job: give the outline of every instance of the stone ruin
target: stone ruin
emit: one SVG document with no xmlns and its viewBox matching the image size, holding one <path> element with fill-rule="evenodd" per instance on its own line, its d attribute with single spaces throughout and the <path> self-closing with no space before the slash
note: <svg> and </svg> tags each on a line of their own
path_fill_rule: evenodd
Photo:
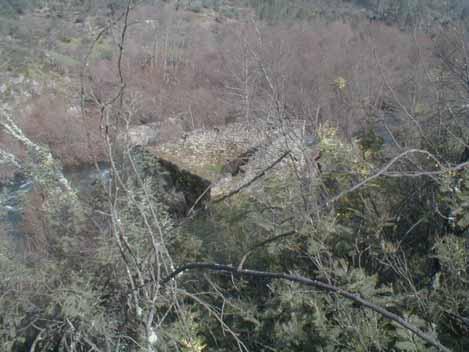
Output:
<svg viewBox="0 0 469 352">
<path fill-rule="evenodd" d="M 254 195 L 258 192 L 260 182 L 254 182 L 247 187 L 243 187 L 265 170 L 279 177 L 289 177 L 289 171 L 304 173 L 307 168 L 311 172 L 315 172 L 311 162 L 313 158 L 307 157 L 317 153 L 317 143 L 315 138 L 305 132 L 305 121 L 296 121 L 276 127 L 270 126 L 264 123 L 249 124 L 245 122 L 231 124 L 219 127 L 194 130 L 188 133 L 181 132 L 176 138 L 162 140 L 159 136 L 150 138 L 146 136 L 139 140 L 134 140 L 134 144 L 140 146 L 144 153 L 156 159 L 159 163 L 170 175 L 172 186 L 175 191 L 183 194 L 184 202 L 178 206 L 182 213 L 187 213 L 211 200 L 215 201 L 240 188 Z M 156 134 L 161 134 L 156 125 L 146 130 Z M 291 152 L 274 166 L 269 167 L 287 151 Z M 129 130 L 129 134 L 135 133 L 149 127 L 137 126 L 133 132 Z"/>
</svg>

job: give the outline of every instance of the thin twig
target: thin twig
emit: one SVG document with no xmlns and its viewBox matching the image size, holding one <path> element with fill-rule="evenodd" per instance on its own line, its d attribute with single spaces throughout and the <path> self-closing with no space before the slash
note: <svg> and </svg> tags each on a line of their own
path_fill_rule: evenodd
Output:
<svg viewBox="0 0 469 352">
<path fill-rule="evenodd" d="M 441 163 L 439 161 L 434 155 L 429 152 L 425 150 L 419 149 L 410 149 L 403 152 L 392 159 L 392 160 L 376 173 L 346 190 L 340 193 L 328 201 L 327 204 L 332 204 L 336 202 L 340 199 L 362 187 L 371 181 L 379 177 L 384 175 L 389 176 L 393 176 L 393 173 L 387 173 L 390 167 L 396 163 L 399 160 L 409 154 L 416 153 L 424 154 L 433 160 L 442 167 Z M 446 171 L 451 170 L 458 170 L 462 169 L 469 164 L 469 162 L 460 164 L 450 169 L 444 168 Z M 431 174 L 433 172 L 428 172 L 417 175 L 422 176 L 427 174 Z M 400 176 L 409 176 L 402 173 L 400 173 Z M 438 171 L 439 174 L 443 173 L 442 171 Z"/>
<path fill-rule="evenodd" d="M 252 247 L 248 250 L 242 258 L 238 266 L 238 270 L 242 270 L 242 268 L 244 264 L 247 259 L 252 253 L 253 251 L 270 243 L 274 242 L 279 239 L 285 238 L 298 233 L 295 229 L 290 231 L 286 232 L 272 237 L 257 244 Z"/>
<path fill-rule="evenodd" d="M 379 314 L 389 320 L 393 321 L 405 329 L 410 331 L 441 351 L 446 352 L 451 352 L 451 350 L 444 346 L 436 339 L 408 322 L 403 318 L 379 306 L 364 299 L 358 294 L 351 293 L 338 287 L 321 281 L 284 273 L 270 272 L 244 269 L 240 270 L 233 266 L 210 263 L 190 263 L 180 267 L 164 279 L 162 281 L 162 286 L 173 279 L 179 274 L 189 270 L 210 270 L 240 276 L 245 276 L 259 278 L 279 279 L 302 284 L 308 286 L 312 286 L 324 291 L 335 293 L 343 297 L 361 305 Z"/>
<path fill-rule="evenodd" d="M 287 151 L 282 154 L 282 155 L 266 168 L 256 175 L 256 176 L 246 183 L 242 185 L 238 188 L 230 192 L 224 196 L 220 198 L 213 201 L 213 203 L 218 203 L 223 201 L 229 198 L 238 193 L 245 188 L 249 187 L 252 184 L 257 180 L 265 175 L 267 172 L 273 168 L 279 163 L 287 156 L 291 153 L 291 151 Z"/>
</svg>

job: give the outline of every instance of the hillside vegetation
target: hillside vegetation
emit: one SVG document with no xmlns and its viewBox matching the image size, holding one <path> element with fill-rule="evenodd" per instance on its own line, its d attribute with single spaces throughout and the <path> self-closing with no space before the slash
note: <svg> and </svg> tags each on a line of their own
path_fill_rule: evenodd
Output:
<svg viewBox="0 0 469 352">
<path fill-rule="evenodd" d="M 370 351 L 469 351 L 469 4 L 463 0 L 67 0 L 0 0 L 0 350 L 8 352 L 87 352 Z"/>
</svg>

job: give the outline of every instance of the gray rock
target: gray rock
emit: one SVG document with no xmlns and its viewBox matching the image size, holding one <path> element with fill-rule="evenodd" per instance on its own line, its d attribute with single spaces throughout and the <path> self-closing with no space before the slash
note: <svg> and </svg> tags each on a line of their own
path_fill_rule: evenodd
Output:
<svg viewBox="0 0 469 352">
<path fill-rule="evenodd" d="M 160 142 L 160 130 L 156 124 L 147 124 L 145 125 L 136 126 L 130 128 L 127 133 L 128 141 L 130 145 L 139 146 L 153 145 Z"/>
<path fill-rule="evenodd" d="M 130 127 L 128 131 L 123 133 L 118 138 L 119 143 L 128 143 L 132 146 L 149 146 L 163 143 L 181 138 L 184 132 L 181 124 L 175 119 L 169 119 L 163 122 L 158 122 L 139 125 Z"/>
</svg>

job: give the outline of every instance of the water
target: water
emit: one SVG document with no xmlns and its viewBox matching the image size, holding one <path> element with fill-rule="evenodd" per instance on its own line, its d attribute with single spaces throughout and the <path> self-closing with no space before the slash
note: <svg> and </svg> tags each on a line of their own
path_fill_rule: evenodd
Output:
<svg viewBox="0 0 469 352">
<path fill-rule="evenodd" d="M 32 181 L 19 176 L 17 176 L 8 183 L 0 186 L 0 220 L 6 232 L 8 243 L 14 247 L 16 253 L 20 253 L 22 251 L 24 242 L 24 234 L 20 231 L 20 226 L 22 222 L 22 201 L 23 195 L 31 190 L 33 185 Z"/>
<path fill-rule="evenodd" d="M 17 224 L 19 221 L 21 209 L 21 201 L 22 195 L 30 191 L 31 191 L 33 184 L 31 180 L 25 179 L 21 177 L 16 177 L 8 183 L 0 186 L 0 193 L 3 195 L 0 199 L 0 218 L 2 221 L 6 221 L 13 224 Z"/>
<path fill-rule="evenodd" d="M 23 248 L 25 235 L 21 230 L 21 226 L 23 219 L 23 199 L 25 195 L 33 189 L 33 179 L 20 176 L 15 176 L 10 182 L 0 185 L 0 222 L 6 230 L 7 238 L 17 253 L 21 253 Z M 85 193 L 89 194 L 93 192 L 98 184 L 102 182 L 107 183 L 111 181 L 111 174 L 110 170 L 106 164 L 101 164 L 99 172 L 94 166 L 64 171 L 65 176 L 80 193 Z"/>
<path fill-rule="evenodd" d="M 103 163 L 99 163 L 99 171 L 93 166 L 84 167 L 77 169 L 69 169 L 64 171 L 65 176 L 80 193 L 90 193 L 94 191 L 96 187 L 99 183 L 103 182 L 107 185 L 111 180 L 111 171 L 107 164 Z"/>
</svg>

